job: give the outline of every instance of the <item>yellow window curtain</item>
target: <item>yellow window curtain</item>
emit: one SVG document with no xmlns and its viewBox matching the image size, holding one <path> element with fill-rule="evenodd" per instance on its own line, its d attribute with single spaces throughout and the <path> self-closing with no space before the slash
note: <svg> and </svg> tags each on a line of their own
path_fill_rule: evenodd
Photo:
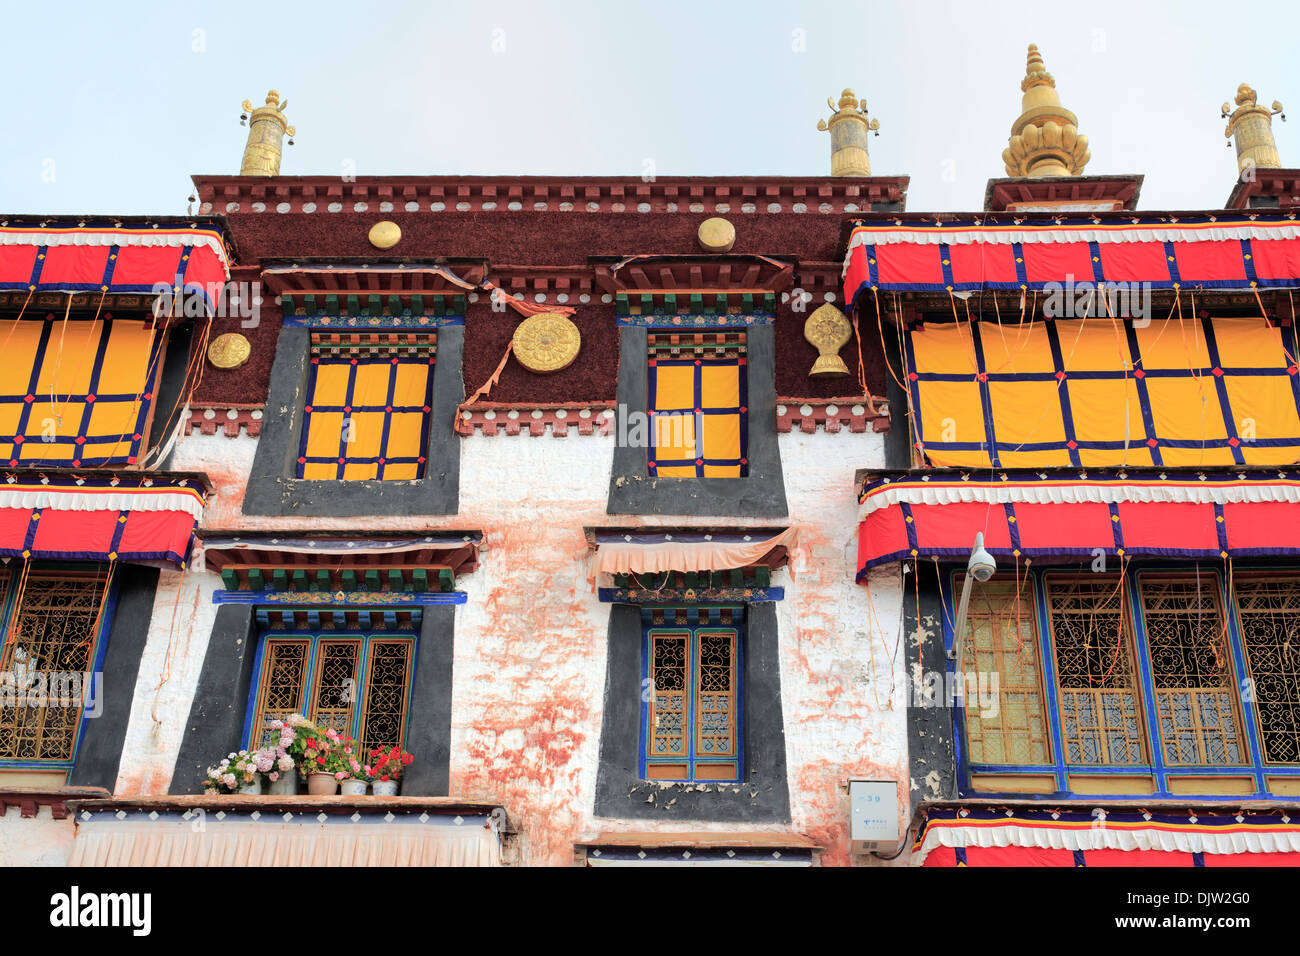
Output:
<svg viewBox="0 0 1300 956">
<path fill-rule="evenodd" d="M 0 460 L 11 465 L 95 467 L 136 463 L 146 444 L 163 335 L 151 322 L 100 317 L 72 319 L 50 316 L 43 320 L 20 319 L 0 326 L 6 372 L 0 379 Z"/>
<path fill-rule="evenodd" d="M 908 381 L 918 433 L 914 438 L 924 458 L 934 465 L 967 467 L 1276 465 L 1294 463 L 1300 455 L 1300 384 L 1296 381 L 1293 330 L 1271 327 L 1263 317 L 1188 317 L 1140 324 L 1108 317 L 1016 323 L 954 321 L 916 323 L 908 333 Z"/>
<path fill-rule="evenodd" d="M 747 373 L 744 333 L 686 334 L 649 334 L 648 399 L 650 422 L 649 476 L 667 478 L 704 477 L 745 477 L 748 473 L 747 446 L 748 417 L 747 398 Z"/>
<path fill-rule="evenodd" d="M 313 348 L 296 476 L 304 479 L 353 480 L 408 480 L 424 477 L 434 368 L 433 335 L 425 333 L 416 347 L 386 347 L 377 336 L 313 336 Z M 345 339 L 341 346 L 327 340 Z"/>
</svg>

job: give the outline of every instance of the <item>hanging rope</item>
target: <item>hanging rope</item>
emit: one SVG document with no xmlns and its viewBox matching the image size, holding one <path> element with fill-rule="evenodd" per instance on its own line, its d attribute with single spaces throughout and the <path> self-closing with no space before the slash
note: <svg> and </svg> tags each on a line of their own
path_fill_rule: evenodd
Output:
<svg viewBox="0 0 1300 956">
<path fill-rule="evenodd" d="M 464 435 L 469 435 L 473 433 L 473 427 L 463 420 L 463 410 L 489 394 L 491 390 L 498 382 L 512 354 L 513 348 L 513 337 L 507 345 L 500 361 L 495 370 L 485 383 L 471 396 L 457 407 L 455 417 L 454 428 L 457 433 Z"/>
</svg>

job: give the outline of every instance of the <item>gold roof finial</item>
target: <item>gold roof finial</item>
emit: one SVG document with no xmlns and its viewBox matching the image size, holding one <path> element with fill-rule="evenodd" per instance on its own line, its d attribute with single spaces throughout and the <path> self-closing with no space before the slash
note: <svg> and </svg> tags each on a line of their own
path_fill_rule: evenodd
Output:
<svg viewBox="0 0 1300 956">
<path fill-rule="evenodd" d="M 281 102 L 277 90 L 270 90 L 267 95 L 265 105 L 254 109 L 250 100 L 245 100 L 242 105 L 241 125 L 247 120 L 250 128 L 242 160 L 240 174 L 244 176 L 279 176 L 283 137 L 287 133 L 290 138 L 289 145 L 293 145 L 294 127 L 288 125 L 284 112 L 287 107 L 287 101 Z"/>
<path fill-rule="evenodd" d="M 1028 48 L 1025 77 L 1022 81 L 1022 113 L 1012 127 L 1008 148 L 1004 150 L 1002 156 L 1008 176 L 1037 178 L 1042 177 L 1079 175 L 1090 159 L 1087 137 L 1078 133 L 1076 116 L 1061 106 L 1054 78 L 1046 70 L 1043 59 L 1036 45 L 1031 43 Z"/>
<path fill-rule="evenodd" d="M 1281 168 L 1281 162 L 1272 131 L 1272 115 L 1280 115 L 1285 122 L 1282 103 L 1274 100 L 1270 109 L 1257 105 L 1257 92 L 1247 84 L 1240 84 L 1235 99 L 1236 109 L 1231 111 L 1228 102 L 1221 106 L 1221 116 L 1229 119 L 1224 137 L 1235 140 L 1239 172 L 1243 172 L 1252 167 L 1264 167 Z"/>
<path fill-rule="evenodd" d="M 832 176 L 871 176 L 868 148 L 868 133 L 878 135 L 879 121 L 873 118 L 868 119 L 865 100 L 858 101 L 852 89 L 844 89 L 837 105 L 830 97 L 827 102 L 833 113 L 828 123 L 826 119 L 818 120 L 818 130 L 831 132 L 832 157 Z"/>
</svg>

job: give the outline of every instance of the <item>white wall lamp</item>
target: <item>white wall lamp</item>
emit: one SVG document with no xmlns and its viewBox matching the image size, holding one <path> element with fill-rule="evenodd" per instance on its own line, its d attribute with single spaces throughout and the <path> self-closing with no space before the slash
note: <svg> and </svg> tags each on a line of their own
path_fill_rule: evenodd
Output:
<svg viewBox="0 0 1300 956">
<path fill-rule="evenodd" d="M 964 688 L 963 675 L 963 661 L 964 635 L 973 578 L 975 583 L 986 583 L 996 571 L 996 560 L 984 547 L 983 535 L 980 531 L 976 536 L 963 581 L 958 609 L 954 624 L 953 650 L 949 654 L 950 659 L 955 659 L 955 675 L 957 687 Z"/>
</svg>

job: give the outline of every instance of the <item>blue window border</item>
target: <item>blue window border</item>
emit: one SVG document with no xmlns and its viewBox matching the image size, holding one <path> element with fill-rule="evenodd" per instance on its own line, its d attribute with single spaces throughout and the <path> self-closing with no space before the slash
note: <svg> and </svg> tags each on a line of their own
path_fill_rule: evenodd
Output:
<svg viewBox="0 0 1300 956">
<path fill-rule="evenodd" d="M 733 613 L 731 623 L 723 624 L 712 620 L 723 606 L 702 605 L 671 609 L 687 619 L 685 623 L 652 623 L 653 611 L 666 609 L 648 605 L 642 607 L 641 688 L 641 714 L 638 753 L 638 776 L 647 781 L 647 767 L 649 763 L 684 762 L 688 765 L 688 777 L 666 781 L 657 778 L 652 782 L 670 782 L 676 784 L 707 783 L 743 783 L 745 779 L 744 706 L 743 662 L 745 637 L 744 607 L 724 606 Z M 734 635 L 734 655 L 732 666 L 735 685 L 733 717 L 735 732 L 735 753 L 728 756 L 700 756 L 695 753 L 698 650 L 699 633 L 703 632 L 727 631 Z M 649 753 L 651 725 L 650 690 L 651 637 L 656 633 L 689 631 L 687 672 L 688 686 L 688 705 L 685 717 L 687 748 L 685 754 L 656 756 Z M 736 778 L 697 778 L 696 771 L 700 764 L 736 764 Z"/>
<path fill-rule="evenodd" d="M 91 693 L 95 691 L 93 675 L 102 673 L 120 590 L 120 578 L 115 575 L 108 583 L 108 590 L 95 640 L 96 645 L 92 655 L 93 664 Z M 84 711 L 76 732 L 71 758 L 66 760 L 36 760 L 0 759 L 0 770 L 62 771 L 68 774 L 74 769 L 85 734 L 85 727 L 88 717 Z M 60 563 L 34 562 L 30 573 L 55 576 L 72 572 L 107 573 L 109 565 L 105 563 L 81 562 Z M 21 568 L 10 567 L 10 582 L 0 612 L 0 648 L 7 641 L 16 601 L 16 590 L 12 585 Z M 98 694 L 103 697 L 102 683 Z"/>
<path fill-rule="evenodd" d="M 260 746 L 254 726 L 262 683 L 266 645 L 268 640 L 310 640 L 306 670 L 308 682 L 314 674 L 320 643 L 325 640 L 346 640 L 361 639 L 356 682 L 362 693 L 356 703 L 348 735 L 358 742 L 369 694 L 368 673 L 370 644 L 376 640 L 406 639 L 411 642 L 412 649 L 408 667 L 406 697 L 407 703 L 400 746 L 405 750 L 411 717 L 410 708 L 419 651 L 419 633 L 418 629 L 402 630 L 317 630 L 298 628 L 275 630 L 263 626 L 259 628 L 243 729 L 240 740 L 242 748 L 252 750 Z M 304 696 L 312 690 L 304 682 Z M 312 708 L 304 706 L 304 714 Z"/>
<path fill-rule="evenodd" d="M 1021 573 L 1032 576 L 1033 614 L 1052 757 L 1050 764 L 972 764 L 969 758 L 964 701 L 959 699 L 952 709 L 959 796 L 965 797 L 1051 800 L 1076 796 L 1069 788 L 1069 776 L 1151 776 L 1155 789 L 1150 794 L 1077 794 L 1095 800 L 1224 799 L 1224 794 L 1171 793 L 1169 780 L 1214 777 L 1253 778 L 1255 792 L 1234 795 L 1234 799 L 1292 799 L 1292 795 L 1268 791 L 1268 777 L 1300 779 L 1300 764 L 1264 764 L 1260 725 L 1254 702 L 1241 694 L 1248 673 L 1235 593 L 1226 593 L 1224 568 L 1219 564 L 1151 562 L 1127 562 L 1122 570 L 1133 629 L 1135 673 L 1149 762 L 1138 764 L 1081 765 L 1067 763 L 1064 758 L 1062 720 L 1044 577 L 1055 574 L 1088 574 L 1077 565 L 1021 569 Z M 1154 683 L 1138 576 L 1194 575 L 1197 571 L 1215 577 L 1227 623 L 1230 657 L 1243 750 L 1247 759 L 1239 764 L 1169 764 L 1165 761 L 1156 712 Z M 952 656 L 955 633 L 954 611 L 959 594 L 961 571 L 951 566 L 940 569 L 939 580 L 944 645 L 948 653 L 946 679 L 955 681 L 955 661 Z M 971 784 L 972 774 L 1026 776 L 1054 775 L 1056 789 L 1052 794 L 974 790 Z M 1262 574 L 1300 574 L 1297 564 L 1265 565 L 1253 563 L 1243 566 L 1233 565 L 1232 576 Z"/>
</svg>

